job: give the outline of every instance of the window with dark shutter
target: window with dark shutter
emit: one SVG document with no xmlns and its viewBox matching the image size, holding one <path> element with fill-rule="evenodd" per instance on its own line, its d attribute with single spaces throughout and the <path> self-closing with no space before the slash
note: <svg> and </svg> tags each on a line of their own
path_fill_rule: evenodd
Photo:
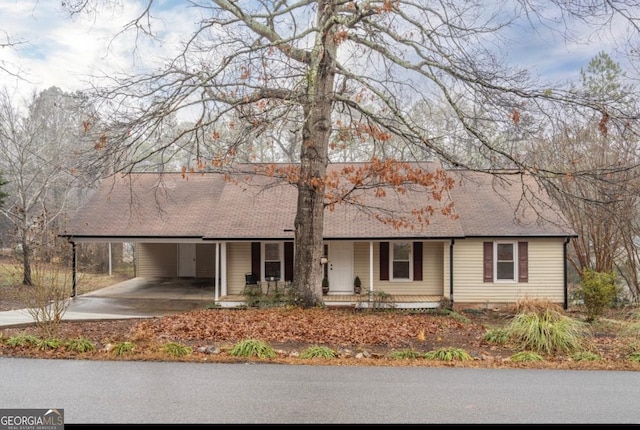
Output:
<svg viewBox="0 0 640 430">
<path fill-rule="evenodd" d="M 413 281 L 423 281 L 423 242 L 413 242 Z"/>
<path fill-rule="evenodd" d="M 518 282 L 528 282 L 528 242 L 518 242 Z"/>
<path fill-rule="evenodd" d="M 380 280 L 389 280 L 389 242 L 380 242 L 380 254 L 379 258 L 380 266 L 379 264 L 380 276 Z"/>
<path fill-rule="evenodd" d="M 484 273 L 483 282 L 493 282 L 493 242 L 483 242 L 483 261 Z"/>
</svg>

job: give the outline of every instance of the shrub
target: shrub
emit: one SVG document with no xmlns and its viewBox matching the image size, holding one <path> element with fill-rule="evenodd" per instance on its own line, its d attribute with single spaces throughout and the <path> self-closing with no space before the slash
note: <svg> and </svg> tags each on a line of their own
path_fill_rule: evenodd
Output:
<svg viewBox="0 0 640 430">
<path fill-rule="evenodd" d="M 313 358 L 334 358 L 338 355 L 334 350 L 326 346 L 321 346 L 315 345 L 306 349 L 300 356 L 300 358 L 306 358 L 304 359 Z"/>
<path fill-rule="evenodd" d="M 600 317 L 606 308 L 611 306 L 619 293 L 619 288 L 616 284 L 616 277 L 614 273 L 601 272 L 597 272 L 591 269 L 584 269 L 582 273 L 582 279 L 581 286 L 576 292 L 577 296 L 582 299 L 587 310 L 587 321 L 593 321 Z"/>
<path fill-rule="evenodd" d="M 449 347 L 447 348 L 443 348 L 425 353 L 424 356 L 425 358 L 430 360 L 451 361 L 457 360 L 458 361 L 467 361 L 473 359 L 469 353 L 462 349 L 453 347 Z"/>
<path fill-rule="evenodd" d="M 259 358 L 274 358 L 276 354 L 274 349 L 260 340 L 252 339 L 246 339 L 236 343 L 229 353 L 231 356 L 249 357 L 255 356 Z"/>
<path fill-rule="evenodd" d="M 77 338 L 67 341 L 65 345 L 68 350 L 78 352 L 87 352 L 95 350 L 95 346 L 88 338 L 80 337 L 82 338 Z"/>
<path fill-rule="evenodd" d="M 162 346 L 162 350 L 170 355 L 175 357 L 179 357 L 186 356 L 191 354 L 193 350 L 191 347 L 183 345 L 174 342 L 170 342 Z"/>
</svg>

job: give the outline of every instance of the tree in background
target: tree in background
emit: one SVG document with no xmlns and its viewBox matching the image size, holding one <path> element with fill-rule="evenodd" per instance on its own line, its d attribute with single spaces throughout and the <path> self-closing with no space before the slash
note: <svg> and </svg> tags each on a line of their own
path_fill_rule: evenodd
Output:
<svg viewBox="0 0 640 430">
<path fill-rule="evenodd" d="M 160 153 L 173 151 L 175 143 L 188 150 L 193 160 L 191 170 L 232 171 L 239 157 L 251 160 L 261 155 L 251 147 L 265 137 L 276 136 L 283 142 L 295 143 L 297 169 L 282 170 L 275 167 L 254 174 L 268 174 L 298 187 L 297 213 L 294 224 L 295 246 L 294 286 L 304 307 L 321 303 L 324 208 L 348 203 L 354 187 L 399 191 L 410 185 L 421 187 L 436 200 L 451 186 L 445 175 L 421 176 L 400 161 L 436 158 L 447 167 L 468 167 L 491 173 L 496 167 L 513 169 L 515 181 L 522 175 L 533 175 L 542 181 L 568 177 L 577 182 L 604 181 L 619 170 L 617 165 L 602 165 L 598 171 L 585 174 L 566 164 L 552 169 L 526 162 L 526 150 L 533 138 L 542 138 L 557 121 L 556 114 L 569 105 L 580 106 L 602 128 L 622 124 L 635 117 L 617 104 L 606 104 L 556 83 L 536 81 L 524 70 L 506 63 L 510 34 L 535 21 L 555 27 L 559 22 L 602 30 L 608 25 L 633 24 L 635 18 L 624 14 L 639 3 L 618 8 L 615 0 L 602 5 L 584 1 L 512 1 L 498 2 L 470 1 L 414 2 L 399 0 L 364 1 L 322 0 L 296 2 L 195 0 L 184 7 L 174 3 L 175 13 L 199 11 L 199 24 L 186 35 L 179 51 L 160 64 L 144 65 L 156 72 L 96 80 L 96 102 L 107 121 L 103 128 L 95 127 L 95 163 L 108 161 L 113 172 L 129 172 Z M 358 171 L 342 171 L 342 178 L 327 178 L 327 164 L 343 147 L 370 164 Z M 171 115 L 187 115 L 194 120 L 173 130 L 173 137 L 150 147 L 146 142 Z M 127 29 L 162 38 L 154 29 L 152 1 Z M 449 119 L 448 133 L 436 133 L 429 118 Z M 428 223 L 427 208 L 416 208 L 420 216 L 412 225 Z M 71 2 L 82 10 L 94 2 Z M 468 154 L 479 154 L 480 158 L 469 164 Z M 465 142 L 462 151 L 455 147 L 456 142 Z M 393 223 L 393 216 L 380 218 Z"/>
<path fill-rule="evenodd" d="M 20 246 L 23 269 L 23 284 L 32 285 L 31 267 L 34 254 L 37 250 L 40 258 L 49 258 L 47 239 L 51 236 L 49 231 L 57 231 L 58 223 L 63 222 L 68 204 L 78 197 L 74 192 L 82 177 L 78 166 L 82 163 L 82 120 L 85 116 L 85 100 L 78 95 L 67 94 L 54 87 L 35 95 L 28 104 L 28 112 L 24 115 L 17 107 L 6 90 L 0 96 L 0 149 L 3 155 L 0 159 L 0 169 L 8 178 L 6 204 L 0 211 L 13 224 L 15 240 Z"/>
<path fill-rule="evenodd" d="M 638 272 L 640 261 L 638 257 L 640 179 L 637 170 L 640 160 L 638 149 L 640 141 L 631 123 L 612 125 L 605 120 L 606 106 L 616 106 L 620 109 L 632 109 L 637 97 L 637 91 L 633 86 L 624 83 L 624 74 L 618 64 L 612 61 L 608 53 L 600 52 L 581 73 L 581 82 L 573 90 L 601 107 L 601 115 L 579 107 L 565 110 L 562 115 L 563 123 L 551 137 L 540 141 L 529 154 L 536 164 L 557 170 L 569 164 L 571 171 L 583 176 L 583 181 L 571 175 L 558 176 L 547 182 L 550 193 L 578 235 L 572 242 L 568 259 L 578 274 L 589 273 L 619 273 L 627 282 L 631 294 L 637 300 L 640 295 Z M 597 180 L 600 173 L 604 180 Z"/>
<path fill-rule="evenodd" d="M 5 200 L 8 195 L 2 188 L 3 187 L 8 183 L 4 178 L 1 171 L 0 172 L 0 207 L 1 209 L 4 204 Z"/>
</svg>

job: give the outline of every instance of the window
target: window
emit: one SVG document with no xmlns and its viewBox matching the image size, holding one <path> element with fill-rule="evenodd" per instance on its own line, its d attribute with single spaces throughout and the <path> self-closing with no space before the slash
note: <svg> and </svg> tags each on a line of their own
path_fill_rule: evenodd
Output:
<svg viewBox="0 0 640 430">
<path fill-rule="evenodd" d="M 393 280 L 411 280 L 412 264 L 411 254 L 412 246 L 411 242 L 393 242 L 391 248 L 391 271 Z"/>
<path fill-rule="evenodd" d="M 497 242 L 495 248 L 495 265 L 496 281 L 515 281 L 517 278 L 517 250 L 515 243 Z"/>
<path fill-rule="evenodd" d="M 282 268 L 282 247 L 280 243 L 264 243 L 264 279 L 272 277 L 279 279 L 281 278 Z"/>
</svg>

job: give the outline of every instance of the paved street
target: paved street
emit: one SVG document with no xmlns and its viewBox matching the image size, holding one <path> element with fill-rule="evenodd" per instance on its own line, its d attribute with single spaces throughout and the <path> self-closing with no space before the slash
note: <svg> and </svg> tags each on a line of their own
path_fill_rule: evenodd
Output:
<svg viewBox="0 0 640 430">
<path fill-rule="evenodd" d="M 0 404 L 4 408 L 64 408 L 65 424 L 174 423 L 427 423 L 640 423 L 640 373 L 612 371 L 566 371 L 550 370 L 328 366 L 145 362 L 0 358 Z"/>
</svg>

